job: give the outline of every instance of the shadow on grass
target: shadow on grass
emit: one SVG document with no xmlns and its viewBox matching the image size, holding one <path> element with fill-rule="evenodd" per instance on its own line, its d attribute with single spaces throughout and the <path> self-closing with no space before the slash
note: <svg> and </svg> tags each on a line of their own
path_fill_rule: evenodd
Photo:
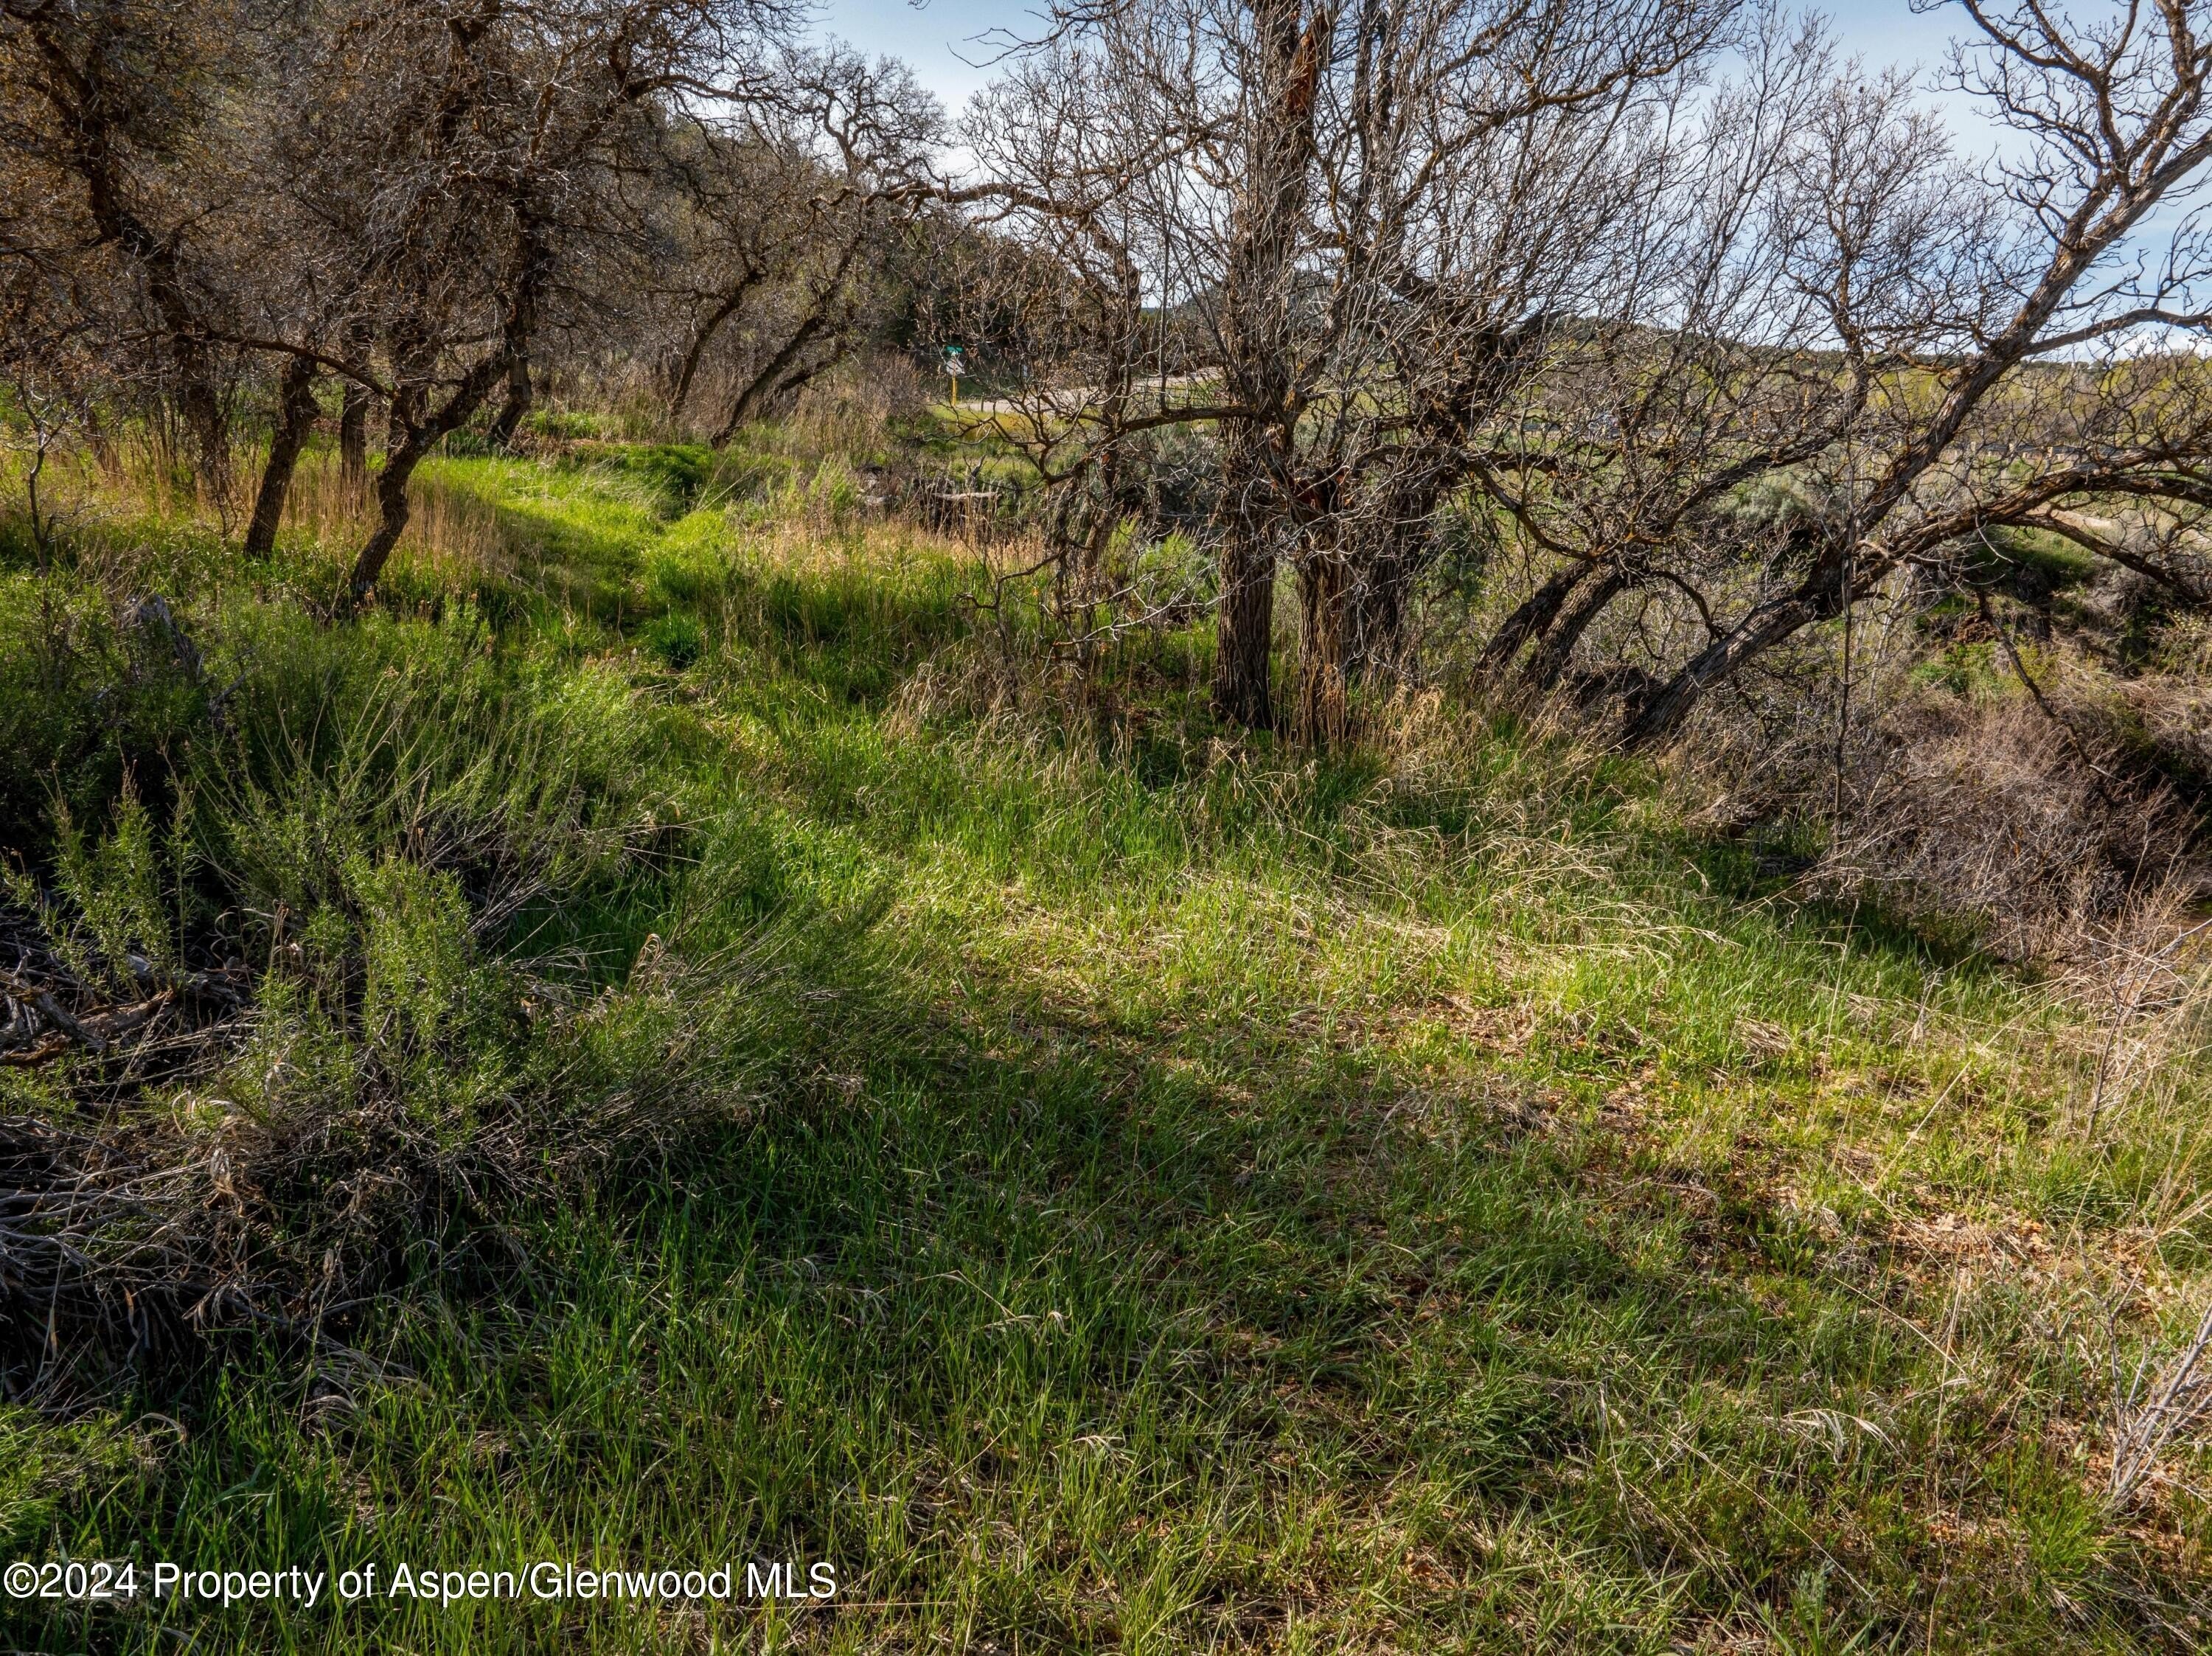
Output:
<svg viewBox="0 0 2212 1656">
<path fill-rule="evenodd" d="M 1911 909 L 1865 895 L 1840 900 L 1801 889 L 1805 876 L 1816 867 L 1820 855 L 1802 828 L 1784 839 L 1750 834 L 1683 837 L 1682 852 L 1717 895 L 1734 905 L 1785 907 L 1794 927 L 1808 936 L 1887 955 L 1920 968 L 1978 978 L 1997 976 L 2010 969 L 1987 950 L 1979 929 L 1968 919 L 1947 914 L 1931 904 Z"/>
<path fill-rule="evenodd" d="M 167 1468 L 84 1515 L 111 1555 L 495 1569 L 544 1557 L 681 1568 L 758 1558 L 835 1563 L 838 1598 L 787 1614 L 797 1632 L 842 1648 L 943 1643 L 971 1649 L 1241 1647 L 1658 1648 L 1688 1629 L 1771 1625 L 1875 1647 L 1925 1635 L 1942 1581 L 1941 1627 L 2025 1650 L 2048 1628 L 2045 1587 L 1943 1539 L 1932 1506 L 1899 1493 L 1928 1454 L 1972 1465 L 1973 1422 L 1892 1421 L 1888 1446 L 1791 1429 L 1791 1417 L 1927 1382 L 1931 1360 L 1881 1307 L 1803 1267 L 1804 1237 L 1759 1199 L 1650 1162 L 1608 1129 L 1556 1120 L 1541 1096 L 1435 1077 L 1337 1038 L 1238 1020 L 1181 1028 L 1048 998 L 1013 973 L 939 974 L 896 935 L 802 964 L 777 1095 L 580 1210 L 518 1216 L 513 1238 L 527 1273 L 505 1301 L 444 1293 L 433 1272 L 363 1342 L 397 1363 L 378 1386 L 235 1368 L 164 1404 L 185 1425 Z M 147 1644 L 190 1631 L 204 1648 L 661 1648 L 669 1617 L 575 1604 L 427 1605 L 390 1599 L 304 1615 L 175 1612 Z M 2091 1558 L 2065 1586 L 2106 1627 L 2152 1635 L 2118 1558 Z M 2037 1464 L 2008 1475 L 2007 1496 L 2063 1530 L 2075 1480 L 2045 1477 Z M 754 1606 L 676 1617 L 690 1636 L 774 1628 Z"/>
<path fill-rule="evenodd" d="M 565 1210 L 515 1215 L 468 1259 L 416 1259 L 416 1278 L 356 1333 L 351 1363 L 252 1352 L 131 1406 L 161 1455 L 68 1518 L 73 1552 L 239 1568 L 523 1568 L 541 1559 L 659 1569 L 768 1558 L 836 1565 L 839 1597 L 790 1611 L 370 1600 L 310 1611 L 149 1607 L 36 1629 L 45 1647 L 637 1649 L 790 1631 L 829 1648 L 1662 1648 L 1685 1637 L 1819 1647 L 2047 1648 L 2054 1602 L 2115 1647 L 2158 1646 L 2173 1586 L 2086 1510 L 2069 1450 L 2021 1432 L 2006 1400 L 1953 1396 L 1949 1359 L 1772 1193 L 1669 1163 L 1618 1116 L 1577 1110 L 1470 1052 L 1394 1044 L 1360 1021 L 1377 996 L 1328 986 L 1302 943 L 1249 994 L 1070 976 L 1054 944 L 994 965 L 959 914 L 900 913 L 864 945 L 830 928 L 788 964 L 769 1091 L 732 1097 L 732 1122 Z M 1189 767 L 1087 777 L 1077 810 L 1018 755 L 932 753 L 865 728 L 906 664 L 963 625 L 947 587 L 835 568 L 744 575 L 684 600 L 722 622 L 719 666 L 780 719 L 778 749 L 738 781 L 784 799 L 819 844 L 916 871 L 950 842 L 978 878 L 1099 907 L 1125 869 L 1164 888 L 1296 856 L 1316 883 L 1343 869 L 1372 766 Z M 561 918 L 526 915 L 522 936 L 629 960 L 675 882 Z M 812 877 L 768 858 L 697 874 L 742 922 L 776 910 Z M 1394 795 L 1389 825 L 1462 837 L 1479 828 L 1472 789 Z M 1616 802 L 1598 786 L 1575 804 L 1571 832 L 1600 831 Z M 744 688 L 743 650 L 769 655 L 783 686 Z M 1857 927 L 1853 949 L 1918 949 Z M 1620 1078 L 1623 1054 L 1591 1049 L 1592 1073 Z"/>
</svg>

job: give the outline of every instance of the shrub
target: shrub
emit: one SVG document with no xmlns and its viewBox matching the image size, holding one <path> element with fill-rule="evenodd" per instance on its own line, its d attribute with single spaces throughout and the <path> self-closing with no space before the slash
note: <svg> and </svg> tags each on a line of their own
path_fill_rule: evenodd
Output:
<svg viewBox="0 0 2212 1656">
<path fill-rule="evenodd" d="M 500 660 L 465 610 L 432 625 L 372 617 L 342 629 L 274 607 L 246 603 L 203 630 L 231 688 L 168 725 L 157 811 L 129 768 L 106 796 L 57 792 L 9 878 L 0 930 L 12 957 L 0 1116 L 0 1210 L 15 1216 L 0 1289 L 5 1325 L 39 1343 L 61 1325 L 127 1330 L 134 1344 L 244 1320 L 306 1330 L 339 1326 L 367 1293 L 424 1260 L 451 1266 L 509 1204 L 545 1198 L 744 1101 L 750 1058 L 742 1031 L 769 1010 L 743 969 L 694 983 L 678 956 L 653 941 L 622 987 L 592 992 L 598 970 L 584 954 L 530 961 L 517 921 L 532 905 L 589 913 L 672 878 L 686 808 L 647 784 L 666 737 L 611 669 L 532 665 Z M 75 653 L 76 695 L 100 705 L 100 665 L 128 673 L 127 647 Z M 49 738 L 48 752 L 80 762 L 108 739 L 96 718 Z"/>
<path fill-rule="evenodd" d="M 1820 875 L 1832 889 L 1880 893 L 1911 906 L 1968 916 L 1979 923 L 1991 948 L 2015 958 L 2067 956 L 2161 891 L 2180 896 L 2197 883 L 2191 818 L 2164 786 L 2130 779 L 2117 753 L 2092 737 L 2064 729 L 2025 697 L 1970 700 L 1937 693 L 1909 698 L 1883 722 L 1877 759 L 1862 769 Z"/>
</svg>

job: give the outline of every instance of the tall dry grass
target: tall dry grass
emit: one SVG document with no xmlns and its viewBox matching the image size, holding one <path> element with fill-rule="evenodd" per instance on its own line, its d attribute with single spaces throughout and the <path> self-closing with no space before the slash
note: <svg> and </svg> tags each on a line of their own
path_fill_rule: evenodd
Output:
<svg viewBox="0 0 2212 1656">
<path fill-rule="evenodd" d="M 157 524 L 168 532 L 181 525 L 228 541 L 241 536 L 264 452 L 244 446 L 234 456 L 230 488 L 219 494 L 206 490 L 158 446 L 144 440 L 122 440 L 51 457 L 40 488 L 58 537 L 96 560 L 101 547 L 124 542 L 116 532 Z M 509 575 L 517 566 L 517 546 L 495 507 L 434 460 L 418 471 L 410 486 L 411 518 L 396 555 L 399 565 L 439 579 Z M 346 478 L 336 452 L 316 451 L 302 457 L 289 492 L 281 527 L 288 536 L 312 540 L 332 561 L 343 558 L 368 537 L 375 524 L 375 509 L 365 482 Z"/>
<path fill-rule="evenodd" d="M 435 463 L 419 471 L 410 483 L 410 517 L 395 555 L 403 567 L 411 567 L 441 585 L 462 585 L 472 578 L 511 576 L 518 567 L 517 549 L 495 507 L 456 480 L 441 475 Z M 375 509 L 364 481 L 347 477 L 336 453 L 319 452 L 303 457 L 287 497 L 283 522 L 286 531 L 309 537 L 328 549 L 349 548 L 366 539 L 375 525 Z"/>
<path fill-rule="evenodd" d="M 2081 962 L 2171 933 L 2203 881 L 2191 817 L 2166 787 L 2131 777 L 2117 753 L 2085 750 L 2083 740 L 2025 697 L 1974 699 L 1930 694 L 1903 701 L 1882 720 L 1881 744 L 1846 787 L 1819 883 L 1839 891 L 1881 895 L 1974 918 L 1992 949 L 2012 959 Z"/>
</svg>

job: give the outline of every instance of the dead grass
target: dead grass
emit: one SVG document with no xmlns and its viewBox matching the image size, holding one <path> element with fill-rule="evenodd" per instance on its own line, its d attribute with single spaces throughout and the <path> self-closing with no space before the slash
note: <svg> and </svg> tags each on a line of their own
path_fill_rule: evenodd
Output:
<svg viewBox="0 0 2212 1656">
<path fill-rule="evenodd" d="M 2013 960 L 2078 961 L 2143 947 L 2175 931 L 2206 882 L 2192 816 L 2165 786 L 2133 774 L 2116 750 L 2065 727 L 2026 696 L 1978 698 L 1921 694 L 1894 708 L 1881 725 L 1881 750 L 1845 790 L 1845 807 L 1809 889 L 1838 895 L 1863 894 L 1975 921 L 1987 946 Z"/>
<path fill-rule="evenodd" d="M 418 473 L 410 484 L 410 517 L 395 555 L 420 579 L 453 590 L 466 590 L 475 580 L 512 578 L 517 567 L 514 533 L 504 525 L 496 507 L 473 490 L 441 477 L 434 465 Z M 303 456 L 286 500 L 283 527 L 334 549 L 350 549 L 367 538 L 375 524 L 375 511 L 364 484 L 347 479 L 336 453 L 323 450 Z"/>
</svg>

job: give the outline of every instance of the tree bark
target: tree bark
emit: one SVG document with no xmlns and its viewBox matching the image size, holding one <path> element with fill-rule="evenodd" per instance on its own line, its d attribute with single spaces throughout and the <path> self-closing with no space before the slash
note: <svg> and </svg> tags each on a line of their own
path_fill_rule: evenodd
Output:
<svg viewBox="0 0 2212 1656">
<path fill-rule="evenodd" d="M 313 428 L 318 410 L 313 391 L 317 367 L 310 359 L 295 356 L 288 362 L 281 381 L 278 406 L 272 430 L 271 443 L 245 538 L 245 552 L 249 558 L 266 556 L 272 549 L 298 458 Z"/>
<path fill-rule="evenodd" d="M 1553 331 L 1553 320 L 1540 313 L 1512 327 L 1485 329 L 1467 343 L 1464 360 L 1442 385 L 1427 390 L 1413 408 L 1413 434 L 1405 449 L 1409 461 L 1384 492 L 1379 533 L 1353 581 L 1352 634 L 1346 660 L 1352 672 L 1361 678 L 1399 676 L 1407 664 L 1407 632 L 1416 582 L 1432 556 L 1429 530 L 1442 501 L 1465 481 L 1472 469 L 1466 454 L 1470 433 L 1521 366 Z M 1528 635 L 1517 635 L 1504 652 L 1509 658 Z"/>
<path fill-rule="evenodd" d="M 753 416 L 783 384 L 787 372 L 809 344 L 836 322 L 835 306 L 852 264 L 861 251 L 865 238 L 856 238 L 844 247 L 827 281 L 817 289 L 809 311 L 783 345 L 733 400 L 726 419 L 712 441 L 718 449 L 729 442 L 746 420 Z"/>
<path fill-rule="evenodd" d="M 726 294 L 695 328 L 684 351 L 669 404 L 669 417 L 672 422 L 681 419 L 706 352 L 725 324 L 738 312 L 760 280 L 757 273 L 748 269 L 735 286 Z"/>
<path fill-rule="evenodd" d="M 1326 554 L 1303 560 L 1297 571 L 1301 607 L 1301 631 L 1297 725 L 1300 738 L 1317 747 L 1331 749 L 1343 745 L 1351 734 L 1346 666 L 1347 568 L 1341 558 Z"/>
<path fill-rule="evenodd" d="M 1400 548 L 1392 545 L 1376 554 L 1352 586 L 1349 623 L 1351 635 L 1346 655 L 1347 670 L 1364 681 L 1395 676 L 1405 664 L 1407 616 L 1410 609 L 1416 561 Z"/>
<path fill-rule="evenodd" d="M 810 313 L 776 354 L 735 397 L 726 417 L 712 442 L 718 448 L 727 444 L 746 421 L 762 409 L 782 373 L 827 324 L 828 317 L 818 309 Z"/>
<path fill-rule="evenodd" d="M 505 377 L 512 358 L 507 352 L 488 356 L 465 377 L 444 403 L 419 421 L 410 412 L 423 395 L 419 386 L 396 387 L 391 409 L 394 440 L 376 477 L 374 494 L 380 522 L 358 554 L 348 579 L 341 608 L 349 613 L 368 598 L 410 519 L 410 509 L 407 489 L 413 470 L 443 437 L 467 420 Z"/>
<path fill-rule="evenodd" d="M 1483 679 L 1496 679 L 1531 639 L 1541 639 L 1577 585 L 1591 573 L 1594 565 L 1577 563 L 1554 573 L 1511 613 L 1481 651 L 1477 661 L 1477 675 Z"/>
<path fill-rule="evenodd" d="M 344 607 L 349 612 L 358 608 L 368 597 L 410 519 L 408 482 L 429 445 L 417 445 L 410 438 L 387 452 L 385 464 L 376 476 L 374 490 L 380 521 L 357 556 L 347 584 Z"/>
<path fill-rule="evenodd" d="M 1295 439 L 1291 326 L 1297 236 L 1308 193 L 1313 112 L 1319 69 L 1334 19 L 1325 4 L 1301 30 L 1302 0 L 1255 0 L 1253 15 L 1256 112 L 1247 161 L 1248 188 L 1236 205 L 1224 282 L 1221 318 L 1224 381 L 1231 400 L 1255 412 L 1225 424 L 1223 444 L 1224 494 L 1230 503 L 1223 535 L 1212 703 L 1218 717 L 1245 725 L 1265 728 L 1273 722 L 1271 661 L 1278 483 Z"/>
<path fill-rule="evenodd" d="M 489 438 L 493 446 L 503 449 L 509 447 L 520 424 L 534 403 L 534 391 L 527 356 L 518 354 L 509 366 L 507 376 L 505 400 L 489 428 Z"/>
<path fill-rule="evenodd" d="M 1540 639 L 1523 668 L 1521 682 L 1530 689 L 1544 694 L 1556 688 L 1583 634 L 1612 600 L 1632 584 L 1626 573 L 1617 567 L 1609 567 L 1578 596 L 1572 608 L 1559 619 Z"/>
<path fill-rule="evenodd" d="M 1212 705 L 1218 717 L 1255 729 L 1271 728 L 1274 723 L 1270 677 L 1276 556 L 1266 511 L 1246 500 L 1231 506 L 1220 549 L 1220 591 L 1217 610 L 1217 653 L 1212 691 Z M 1224 465 L 1233 475 L 1250 464 L 1235 452 L 1241 446 L 1233 432 L 1224 444 Z"/>
<path fill-rule="evenodd" d="M 551 268 L 544 225 L 526 220 L 520 230 L 505 287 L 510 296 L 499 350 L 488 354 L 464 375 L 441 405 L 429 406 L 428 358 L 417 361 L 408 350 L 392 349 L 393 385 L 390 403 L 390 436 L 386 459 L 374 484 L 380 521 L 355 561 L 341 604 L 351 613 L 368 597 L 406 525 L 411 511 L 407 492 L 412 472 L 440 440 L 470 419 L 502 381 L 510 384 L 518 362 L 526 363 L 538 317 L 543 288 Z"/>
<path fill-rule="evenodd" d="M 1806 626 L 1840 613 L 1840 582 L 1825 582 L 1823 572 L 1817 572 L 1789 596 L 1755 610 L 1736 628 L 1710 644 L 1632 713 L 1622 728 L 1619 746 L 1628 752 L 1663 745 L 1676 735 L 1707 689 L 1731 676 L 1747 663 Z"/>
</svg>

